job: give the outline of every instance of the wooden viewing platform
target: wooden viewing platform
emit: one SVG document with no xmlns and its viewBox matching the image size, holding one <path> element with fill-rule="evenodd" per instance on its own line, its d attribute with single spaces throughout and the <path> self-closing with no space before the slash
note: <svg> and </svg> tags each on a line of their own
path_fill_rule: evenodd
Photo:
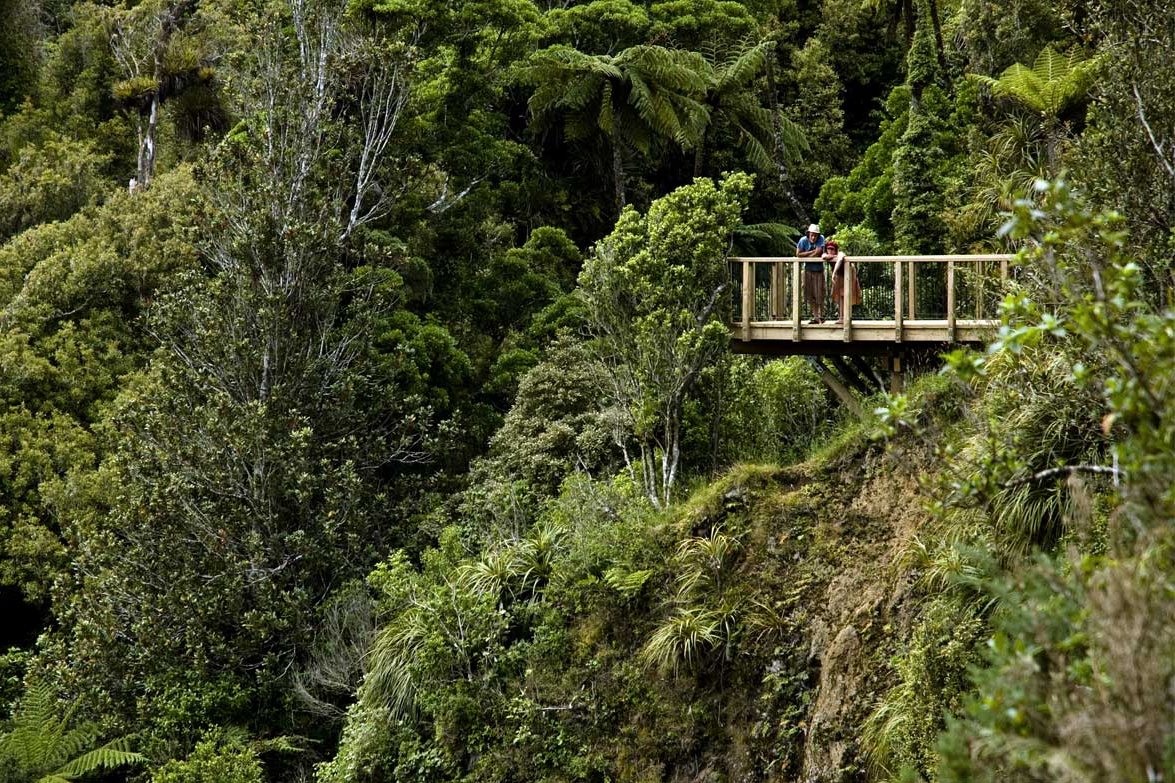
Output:
<svg viewBox="0 0 1175 783">
<path fill-rule="evenodd" d="M 930 350 L 952 343 L 981 344 L 991 338 L 998 325 L 996 317 L 1013 254 L 988 254 L 984 255 L 849 256 L 862 288 L 862 303 L 850 308 L 851 286 L 846 285 L 842 302 L 832 303 L 830 273 L 824 323 L 813 324 L 802 293 L 802 265 L 812 259 L 789 257 L 730 257 L 733 314 L 731 326 L 733 350 L 740 353 L 845 357 L 887 356 L 891 373 L 890 388 L 900 388 L 903 358 L 915 349 Z M 833 322 L 843 313 L 849 313 L 842 323 Z"/>
<path fill-rule="evenodd" d="M 998 323 L 995 317 L 1012 254 L 991 254 L 983 255 L 889 256 L 854 256 L 849 259 L 861 283 L 863 303 L 849 309 L 850 286 L 846 284 L 842 303 L 827 302 L 825 323 L 810 325 L 811 314 L 802 300 L 801 265 L 810 259 L 778 257 L 730 257 L 734 300 L 732 332 L 736 352 L 809 353 L 854 353 L 864 343 L 876 343 L 878 348 L 907 343 L 984 343 Z M 801 350 L 802 343 L 833 343 L 824 350 Z M 775 343 L 771 350 L 754 350 L 752 343 Z M 843 323 L 830 322 L 851 309 Z"/>
</svg>

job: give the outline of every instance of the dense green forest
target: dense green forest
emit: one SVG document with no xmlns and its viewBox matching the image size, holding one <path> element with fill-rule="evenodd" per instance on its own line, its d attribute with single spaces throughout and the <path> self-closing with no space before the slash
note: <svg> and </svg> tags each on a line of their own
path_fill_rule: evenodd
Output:
<svg viewBox="0 0 1175 783">
<path fill-rule="evenodd" d="M 1163 781 L 1175 778 L 1175 6 L 1151 0 L 0 0 L 0 783 L 73 780 L 196 783 L 939 781 Z M 728 255 L 793 255 L 799 228 L 816 221 L 851 254 L 1017 252 L 987 350 L 950 349 L 923 362 L 903 393 L 859 399 L 861 415 L 830 393 L 809 361 L 732 354 Z"/>
</svg>

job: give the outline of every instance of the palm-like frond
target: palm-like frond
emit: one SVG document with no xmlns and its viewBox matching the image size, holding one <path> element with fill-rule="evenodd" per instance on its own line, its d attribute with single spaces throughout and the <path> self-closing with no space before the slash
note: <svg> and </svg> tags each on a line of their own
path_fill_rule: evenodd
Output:
<svg viewBox="0 0 1175 783">
<path fill-rule="evenodd" d="M 697 142 L 708 121 L 708 110 L 701 99 L 709 80 L 708 65 L 699 54 L 650 45 L 629 47 L 617 55 L 590 55 L 566 46 L 557 46 L 535 53 L 520 71 L 520 80 L 535 87 L 528 105 L 537 122 L 544 124 L 551 115 L 563 114 L 565 136 L 572 141 L 584 140 L 598 132 L 615 144 L 619 143 L 649 155 L 656 139 L 669 139 L 686 148 Z"/>
<path fill-rule="evenodd" d="M 102 769 L 112 769 L 125 765 L 140 763 L 145 761 L 145 757 L 129 750 L 129 743 L 124 737 L 112 741 L 101 747 L 78 756 L 47 776 L 42 777 L 38 783 L 50 783 L 50 781 L 72 781 L 92 772 Z"/>
<path fill-rule="evenodd" d="M 717 93 L 727 94 L 744 88 L 763 71 L 769 55 L 774 49 L 775 41 L 763 41 L 755 45 L 734 52 L 714 71 L 714 89 Z"/>
<path fill-rule="evenodd" d="M 747 156 L 748 162 L 761 171 L 773 170 L 778 157 L 793 163 L 809 148 L 806 137 L 801 127 L 780 112 L 774 114 L 762 104 L 751 83 L 762 73 L 774 45 L 772 41 L 763 41 L 735 51 L 720 64 L 712 65 L 705 100 L 715 121 L 726 123 L 737 131 L 739 142 Z"/>
<path fill-rule="evenodd" d="M 97 726 L 88 723 L 70 728 L 75 708 L 60 710 L 61 705 L 51 688 L 46 683 L 37 683 L 29 687 L 13 719 L 11 730 L 0 736 L 0 758 L 7 757 L 41 783 L 47 781 L 70 781 L 97 769 L 107 769 L 142 761 L 144 757 L 130 751 L 126 739 L 115 740 L 95 750 L 87 751 L 98 738 Z"/>
<path fill-rule="evenodd" d="M 981 83 L 989 87 L 994 95 L 1008 98 L 1043 116 L 1058 117 L 1069 105 L 1085 96 L 1092 83 L 1097 60 L 1087 58 L 1075 49 L 1066 54 L 1059 53 L 1049 44 L 1038 55 L 1031 68 L 1019 63 L 1014 64 L 1006 69 L 998 79 L 980 75 L 974 77 Z"/>
</svg>

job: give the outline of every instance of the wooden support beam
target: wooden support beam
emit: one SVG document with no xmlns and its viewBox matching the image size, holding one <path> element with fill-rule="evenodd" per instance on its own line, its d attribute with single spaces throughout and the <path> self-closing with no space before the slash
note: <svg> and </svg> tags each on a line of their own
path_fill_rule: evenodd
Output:
<svg viewBox="0 0 1175 783">
<path fill-rule="evenodd" d="M 902 358 L 900 354 L 896 354 L 891 357 L 890 393 L 895 395 L 901 393 L 904 387 L 904 382 L 902 364 Z"/>
<path fill-rule="evenodd" d="M 908 316 L 909 320 L 916 320 L 917 295 L 915 269 L 915 265 L 913 261 L 909 261 L 907 271 L 908 275 L 908 279 L 907 283 L 908 287 Z"/>
<path fill-rule="evenodd" d="M 781 261 L 777 261 L 772 264 L 772 320 L 778 320 L 783 318 L 786 306 L 785 296 L 784 275 L 784 263 Z"/>
<path fill-rule="evenodd" d="M 843 341 L 847 343 L 852 341 L 852 274 L 851 263 L 846 256 L 843 263 L 844 267 L 842 274 L 842 301 L 838 304 L 843 322 Z"/>
<path fill-rule="evenodd" d="M 869 396 L 873 391 L 868 383 L 860 376 L 855 368 L 841 356 L 831 355 L 829 359 L 839 374 L 842 380 L 848 385 L 865 396 Z"/>
<path fill-rule="evenodd" d="M 973 283 L 972 287 L 975 292 L 975 319 L 978 320 L 982 318 L 983 310 L 983 295 L 986 281 L 987 263 L 984 261 L 979 261 L 972 267 L 973 279 Z"/>
<path fill-rule="evenodd" d="M 810 362 L 820 375 L 823 382 L 854 415 L 860 416 L 864 413 L 859 403 L 852 393 L 828 368 L 819 357 L 809 357 Z"/>
<path fill-rule="evenodd" d="M 852 354 L 848 358 L 870 386 L 870 393 L 884 391 L 886 387 L 885 382 L 872 365 L 862 356 L 858 354 Z"/>
</svg>

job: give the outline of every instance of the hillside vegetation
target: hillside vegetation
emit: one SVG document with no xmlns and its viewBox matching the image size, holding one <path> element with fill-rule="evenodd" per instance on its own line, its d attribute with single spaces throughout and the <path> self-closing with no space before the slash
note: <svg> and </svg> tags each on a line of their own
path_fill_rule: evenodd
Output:
<svg viewBox="0 0 1175 783">
<path fill-rule="evenodd" d="M 454 783 L 856 781 L 1163 781 L 1175 775 L 1175 81 L 1175 10 L 1159 0 L 570 0 L 0 0 L 0 676 L 0 783 L 82 780 L 145 783 Z M 769 359 L 732 354 L 730 255 L 792 256 L 801 228 L 814 221 L 850 255 L 1013 252 L 989 345 L 916 356 L 905 392 L 844 402 L 804 357 Z"/>
</svg>

